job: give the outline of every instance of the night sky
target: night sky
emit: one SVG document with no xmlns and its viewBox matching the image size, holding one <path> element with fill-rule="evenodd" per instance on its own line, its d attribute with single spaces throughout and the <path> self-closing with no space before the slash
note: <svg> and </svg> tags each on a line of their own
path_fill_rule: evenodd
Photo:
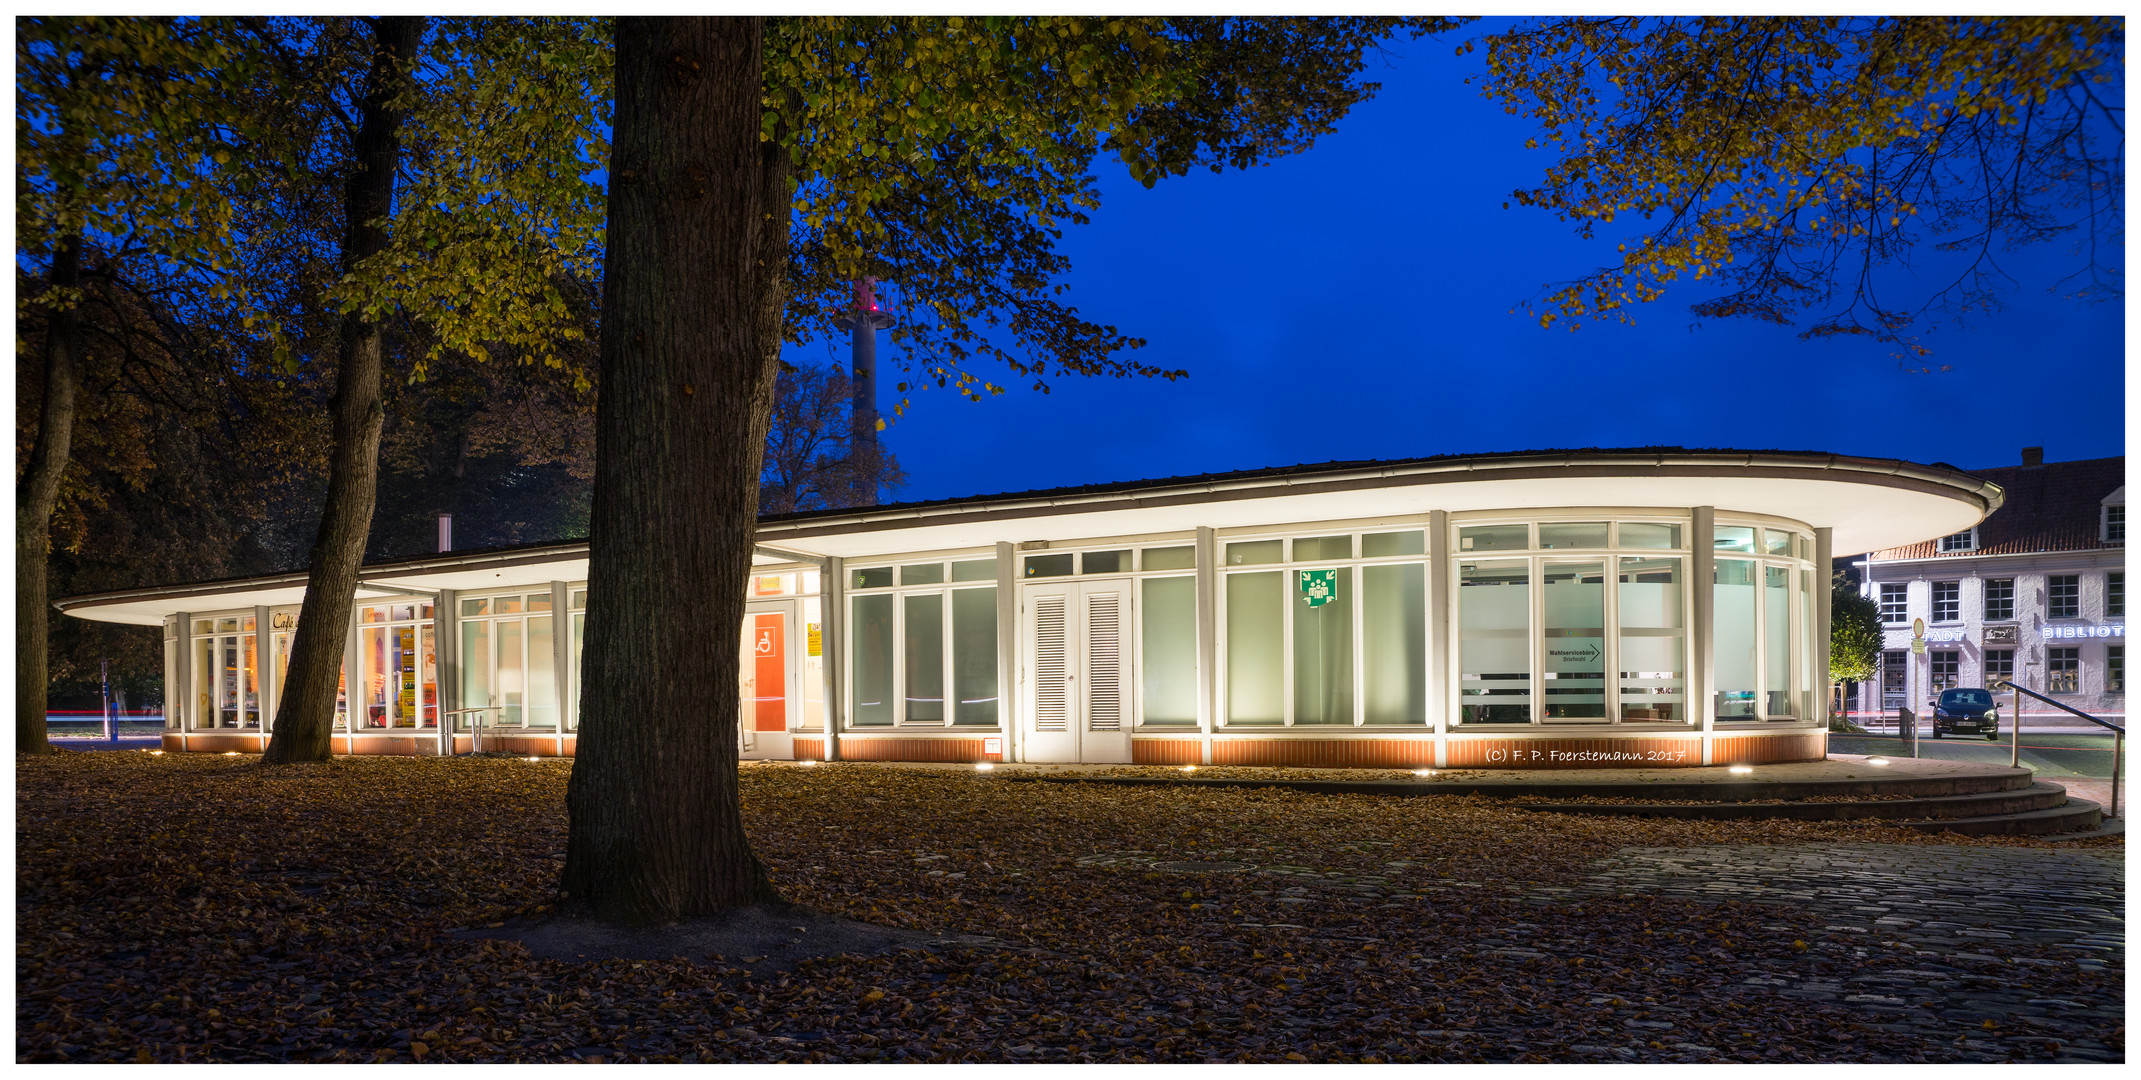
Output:
<svg viewBox="0 0 2141 1080">
<path fill-rule="evenodd" d="M 1065 230 L 1071 301 L 1088 317 L 1149 341 L 1141 360 L 1191 372 L 1183 381 L 1061 378 L 1045 396 L 1020 386 L 981 403 L 925 388 L 885 438 L 911 477 L 901 501 L 1327 461 L 1572 447 L 1661 445 L 1829 451 L 1981 468 L 2018 463 L 2020 446 L 2043 445 L 2051 461 L 2123 454 L 2123 304 L 2070 302 L 2047 291 L 2078 264 L 2058 242 L 2002 257 L 2016 281 L 2002 311 L 1961 326 L 1928 317 L 1920 332 L 1946 373 L 1907 374 L 1886 345 L 1860 338 L 1801 341 L 1796 327 L 1694 318 L 1687 306 L 1710 292 L 1685 287 L 1637 311 L 1635 324 L 1545 330 L 1515 308 L 1550 283 L 1611 260 L 1620 233 L 1586 244 L 1547 211 L 1502 205 L 1512 189 L 1536 183 L 1549 158 L 1523 145 L 1537 130 L 1463 84 L 1485 55 L 1451 56 L 1457 38 L 1396 44 L 1370 71 L 1384 88 L 1309 151 L 1257 170 L 1167 179 L 1148 192 L 1108 162 L 1092 224 Z M 881 346 L 882 409 L 896 402 L 895 350 Z M 1896 271 L 1889 303 L 1929 294 Z M 792 361 L 827 362 L 821 343 L 791 349 Z M 1922 255 L 1919 281 L 1939 280 L 1937 257 Z M 830 356 L 847 362 L 844 338 Z"/>
</svg>

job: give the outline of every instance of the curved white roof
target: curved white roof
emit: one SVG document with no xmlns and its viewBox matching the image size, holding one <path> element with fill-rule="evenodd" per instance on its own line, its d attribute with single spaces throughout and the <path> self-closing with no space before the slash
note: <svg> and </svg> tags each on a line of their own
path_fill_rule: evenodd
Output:
<svg viewBox="0 0 2141 1080">
<path fill-rule="evenodd" d="M 2004 498 L 1999 486 L 1948 466 L 1811 453 L 1663 449 L 1555 451 L 1316 465 L 789 515 L 761 520 L 755 564 L 771 565 L 790 555 L 860 559 L 1033 540 L 1064 542 L 1141 534 L 1413 517 L 1428 513 L 1596 508 L 1653 508 L 1680 512 L 1698 506 L 1779 517 L 1833 530 L 1832 552 L 1840 558 L 1959 532 L 1987 517 Z M 408 591 L 521 587 L 586 579 L 588 544 L 581 541 L 492 551 L 446 553 L 364 567 L 359 602 L 376 601 Z M 69 598 L 54 605 L 69 614 L 93 620 L 155 625 L 168 613 L 296 604 L 302 597 L 306 575 L 298 572 L 259 578 L 145 588 Z"/>
</svg>

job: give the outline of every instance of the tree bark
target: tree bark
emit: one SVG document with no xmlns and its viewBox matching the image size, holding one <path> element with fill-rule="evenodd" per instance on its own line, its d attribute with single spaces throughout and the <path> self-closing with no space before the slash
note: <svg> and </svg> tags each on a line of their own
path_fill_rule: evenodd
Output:
<svg viewBox="0 0 2141 1080">
<path fill-rule="evenodd" d="M 743 832 L 737 789 L 739 630 L 755 530 L 759 475 L 778 367 L 779 283 L 787 242 L 786 157 L 760 142 L 762 21 L 756 18 L 620 18 L 617 25 L 616 99 L 601 337 L 597 443 L 580 731 L 568 794 L 569 832 L 561 892 L 567 908 L 608 921 L 651 925 L 779 899 Z"/>
<path fill-rule="evenodd" d="M 264 763 L 323 761 L 331 756 L 334 714 L 356 584 L 375 506 L 379 448 L 384 414 L 380 328 L 360 309 L 342 315 L 337 388 L 332 404 L 333 443 L 326 503 L 311 553 L 309 577 Z M 398 160 L 400 113 L 388 106 L 400 79 L 400 64 L 414 56 L 424 24 L 421 17 L 395 16 L 375 20 L 373 53 L 353 149 L 353 167 L 345 189 L 346 221 L 342 263 L 346 271 L 386 247 Z M 359 707 L 353 691 L 348 707 Z"/>
<path fill-rule="evenodd" d="M 25 475 L 18 487 L 17 550 L 17 753 L 50 754 L 47 725 L 49 609 L 48 582 L 51 520 L 64 472 L 71 457 L 71 438 L 76 409 L 77 302 L 71 295 L 60 295 L 49 312 L 44 335 L 45 375 L 39 426 Z M 79 288 L 79 239 L 69 235 L 54 248 L 49 284 L 54 290 Z"/>
</svg>

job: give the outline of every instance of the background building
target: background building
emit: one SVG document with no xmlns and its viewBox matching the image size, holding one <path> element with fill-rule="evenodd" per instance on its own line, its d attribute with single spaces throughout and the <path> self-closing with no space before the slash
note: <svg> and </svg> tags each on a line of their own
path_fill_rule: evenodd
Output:
<svg viewBox="0 0 2141 1080">
<path fill-rule="evenodd" d="M 1938 539 L 1874 552 L 1861 564 L 1863 594 L 1880 603 L 1886 632 L 1876 700 L 1867 692 L 1854 709 L 1890 713 L 1904 706 L 1921 709 L 1938 690 L 2016 676 L 2022 686 L 2060 698 L 2075 708 L 2111 719 L 2123 717 L 2124 649 L 2124 457 L 2045 463 L 2041 446 L 2023 449 L 2021 465 L 1972 471 L 2006 490 L 2002 506 L 1976 527 Z M 1921 657 L 1910 653 L 1913 619 L 1926 622 L 1927 652 Z M 2031 717 L 2064 715 L 2040 706 L 2027 711 Z"/>
</svg>

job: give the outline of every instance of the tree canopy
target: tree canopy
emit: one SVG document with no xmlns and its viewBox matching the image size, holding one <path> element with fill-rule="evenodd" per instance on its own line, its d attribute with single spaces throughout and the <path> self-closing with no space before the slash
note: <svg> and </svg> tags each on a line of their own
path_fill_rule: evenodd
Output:
<svg viewBox="0 0 2141 1080">
<path fill-rule="evenodd" d="M 2054 240 L 2072 242 L 2082 264 L 2060 287 L 2085 300 L 2118 295 L 2123 224 L 2123 24 L 2117 17 L 1718 17 L 1688 18 L 1571 17 L 1530 20 L 1488 38 L 1483 91 L 1544 129 L 1535 141 L 1554 157 L 1539 185 L 1514 192 L 1514 202 L 1551 211 L 1589 237 L 1624 227 L 1620 261 L 1548 288 L 1528 306 L 1544 325 L 1622 318 L 1676 284 L 1712 280 L 1723 292 L 1693 306 L 1703 316 L 1754 318 L 1784 325 L 1811 317 L 1805 336 L 1860 334 L 1898 346 L 1905 357 L 1923 357 L 1913 326 L 1928 312 L 1959 315 L 1995 307 L 2008 284 L 1999 257 L 2016 246 Z M 1943 278 L 1929 290 L 1881 271 L 1916 257 Z M 1924 259 L 1927 245 L 1947 258 Z"/>
</svg>

